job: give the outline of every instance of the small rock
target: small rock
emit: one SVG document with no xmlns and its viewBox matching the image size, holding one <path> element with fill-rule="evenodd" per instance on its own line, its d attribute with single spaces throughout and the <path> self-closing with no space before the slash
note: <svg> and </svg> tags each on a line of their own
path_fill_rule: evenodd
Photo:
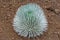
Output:
<svg viewBox="0 0 60 40">
<path fill-rule="evenodd" d="M 0 34 L 2 32 L 2 28 L 0 26 Z"/>
<path fill-rule="evenodd" d="M 50 36 L 49 39 L 51 39 Z"/>
<path fill-rule="evenodd" d="M 11 38 L 14 39 L 14 37 Z"/>
<path fill-rule="evenodd" d="M 54 32 L 55 34 L 59 34 L 59 32 Z"/>
<path fill-rule="evenodd" d="M 49 0 L 45 0 L 45 2 L 52 2 Z"/>
<path fill-rule="evenodd" d="M 57 32 L 53 32 L 56 34 L 57 34 Z"/>
<path fill-rule="evenodd" d="M 5 8 L 7 6 L 4 5 L 3 7 Z"/>
<path fill-rule="evenodd" d="M 55 9 L 55 12 L 58 13 L 60 12 L 60 10 L 59 9 Z"/>
</svg>

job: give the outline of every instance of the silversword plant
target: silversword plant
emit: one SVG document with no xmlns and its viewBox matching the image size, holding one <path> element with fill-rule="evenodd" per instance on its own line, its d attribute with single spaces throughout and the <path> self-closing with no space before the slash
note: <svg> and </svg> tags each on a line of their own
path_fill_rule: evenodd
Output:
<svg viewBox="0 0 60 40">
<path fill-rule="evenodd" d="M 14 27 L 13 26 L 14 29 L 18 34 L 19 35 L 26 37 L 28 36 L 29 38 L 32 37 L 41 36 L 39 35 L 43 34 L 43 32 L 47 30 L 47 24 L 48 26 L 47 22 L 48 23 L 45 15 L 43 10 L 38 4 L 34 3 L 28 3 L 30 4 L 23 5 L 20 7 L 18 9 L 15 16 L 13 21 L 13 25 Z"/>
</svg>

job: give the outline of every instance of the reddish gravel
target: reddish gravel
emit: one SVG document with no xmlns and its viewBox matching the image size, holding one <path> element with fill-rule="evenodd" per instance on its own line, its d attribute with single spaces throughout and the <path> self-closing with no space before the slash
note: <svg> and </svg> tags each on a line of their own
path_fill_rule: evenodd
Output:
<svg viewBox="0 0 60 40">
<path fill-rule="evenodd" d="M 41 0 L 33 0 L 27 1 L 29 0 L 24 1 L 26 0 L 20 0 L 22 1 L 18 0 L 0 0 L 0 40 L 60 40 L 60 0 L 43 0 L 45 1 Z M 25 38 L 17 35 L 17 34 L 13 29 L 12 22 L 17 10 L 19 6 L 29 3 L 32 3 L 30 2 L 34 3 L 33 2 L 39 4 L 44 10 L 45 12 L 46 17 L 47 17 L 48 22 L 49 26 L 48 24 L 48 28 L 47 32 L 46 32 L 42 35 L 40 37 L 38 36 L 35 38 L 30 38 L 32 39 L 28 38 Z"/>
</svg>

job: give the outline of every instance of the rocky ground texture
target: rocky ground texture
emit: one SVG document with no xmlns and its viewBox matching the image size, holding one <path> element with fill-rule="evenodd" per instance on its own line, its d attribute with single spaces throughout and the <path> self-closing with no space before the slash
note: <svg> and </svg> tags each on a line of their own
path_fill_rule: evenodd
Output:
<svg viewBox="0 0 60 40">
<path fill-rule="evenodd" d="M 0 40 L 60 40 L 60 0 L 0 0 Z M 18 8 L 19 7 L 22 5 L 23 5 L 29 3 L 36 3 L 40 5 L 43 9 L 47 18 L 48 22 L 48 30 L 46 32 L 45 31 L 43 35 L 39 36 L 38 36 L 35 38 L 25 38 L 17 35 L 17 33 L 13 30 L 13 26 L 12 25 L 13 19 L 15 15 Z"/>
</svg>

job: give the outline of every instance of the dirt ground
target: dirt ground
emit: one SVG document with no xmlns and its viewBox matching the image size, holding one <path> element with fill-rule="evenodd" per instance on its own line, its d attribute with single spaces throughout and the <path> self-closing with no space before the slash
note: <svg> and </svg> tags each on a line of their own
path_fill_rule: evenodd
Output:
<svg viewBox="0 0 60 40">
<path fill-rule="evenodd" d="M 0 0 L 0 40 L 60 40 L 60 0 Z M 40 5 L 43 9 L 47 18 L 48 22 L 48 30 L 46 32 L 45 31 L 43 35 L 39 36 L 38 36 L 35 38 L 26 38 L 28 37 L 25 38 L 17 35 L 17 33 L 13 30 L 13 26 L 12 25 L 13 19 L 15 15 L 18 8 L 19 7 L 22 5 L 27 4 L 28 3 L 36 3 Z"/>
</svg>

